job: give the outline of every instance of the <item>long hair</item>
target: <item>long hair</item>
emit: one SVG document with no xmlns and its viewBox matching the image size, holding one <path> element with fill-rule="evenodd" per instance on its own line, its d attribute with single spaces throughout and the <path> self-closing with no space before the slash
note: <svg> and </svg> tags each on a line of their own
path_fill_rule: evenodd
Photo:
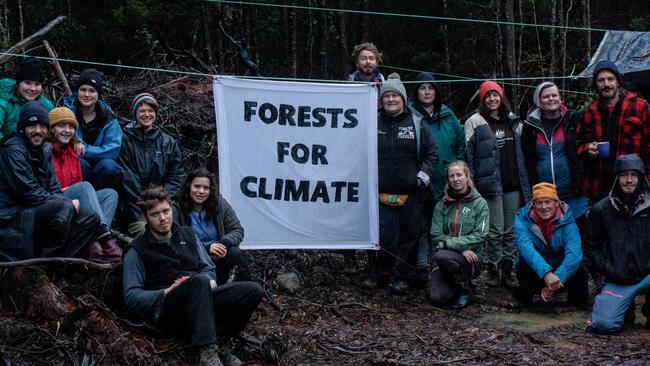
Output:
<svg viewBox="0 0 650 366">
<path fill-rule="evenodd" d="M 466 162 L 461 160 L 457 160 L 455 161 L 454 161 L 448 165 L 446 170 L 447 176 L 447 182 L 445 188 L 447 191 L 450 189 L 448 179 L 448 174 L 450 167 L 457 166 L 461 167 L 464 173 L 468 178 L 468 185 L 472 191 L 476 188 L 473 181 L 471 172 Z"/>
<path fill-rule="evenodd" d="M 500 95 L 501 99 L 500 105 L 498 109 L 498 115 L 499 119 L 505 118 L 510 114 L 511 110 L 508 99 L 505 95 Z M 485 118 L 490 117 L 491 111 L 485 103 L 485 98 L 480 101 L 478 112 Z"/>
<path fill-rule="evenodd" d="M 216 180 L 215 175 L 210 172 L 205 168 L 201 167 L 191 170 L 191 172 L 187 177 L 184 183 L 183 188 L 177 195 L 177 202 L 178 202 L 183 215 L 188 215 L 193 209 L 193 202 L 190 195 L 191 187 L 192 183 L 195 178 L 208 178 L 210 182 L 210 188 L 209 195 L 206 201 L 204 202 L 203 207 L 206 213 L 206 217 L 215 217 L 218 215 L 220 194 L 218 190 L 218 186 Z"/>
</svg>

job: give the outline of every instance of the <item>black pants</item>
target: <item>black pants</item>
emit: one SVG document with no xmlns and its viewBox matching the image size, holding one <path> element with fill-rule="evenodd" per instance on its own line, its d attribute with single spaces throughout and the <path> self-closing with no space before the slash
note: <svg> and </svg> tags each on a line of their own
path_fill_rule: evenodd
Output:
<svg viewBox="0 0 650 366">
<path fill-rule="evenodd" d="M 172 336 L 180 338 L 189 338 L 189 343 L 193 346 L 202 346 L 214 343 L 221 339 L 226 339 L 239 333 L 248 323 L 252 314 L 264 295 L 264 291 L 259 284 L 252 282 L 235 282 L 217 287 L 212 291 L 208 278 L 203 275 L 195 275 L 167 294 L 164 300 L 157 324 L 163 331 Z"/>
<path fill-rule="evenodd" d="M 34 229 L 35 235 L 34 257 L 80 257 L 85 256 L 90 243 L 96 240 L 100 229 L 100 218 L 90 210 L 81 208 L 77 215 L 70 200 L 56 199 L 47 202 L 35 208 L 35 220 Z"/>
<path fill-rule="evenodd" d="M 517 274 L 519 285 L 513 294 L 526 305 L 532 305 L 534 295 L 541 293 L 542 288 L 546 287 L 545 282 L 537 276 L 527 263 L 520 258 Z M 588 283 L 588 276 L 586 268 L 581 264 L 574 275 L 570 278 L 564 284 L 568 297 L 568 303 L 572 305 L 582 305 L 586 304 L 589 298 Z"/>
<path fill-rule="evenodd" d="M 238 268 L 235 279 L 237 281 L 250 281 L 251 279 L 247 254 L 238 247 L 232 247 L 228 249 L 225 257 L 219 260 L 213 260 L 216 266 L 217 284 L 223 284 L 227 282 L 230 272 L 236 264 Z"/>
<path fill-rule="evenodd" d="M 445 304 L 452 300 L 463 291 L 470 291 L 471 286 L 470 280 L 478 276 L 481 272 L 480 263 L 472 264 L 460 253 L 450 250 L 440 250 L 433 256 L 437 266 L 432 270 L 427 288 L 427 297 L 432 304 L 438 305 Z"/>
<path fill-rule="evenodd" d="M 418 241 L 420 226 L 420 207 L 417 197 L 417 193 L 411 193 L 403 206 L 390 206 L 379 204 L 380 243 L 381 249 L 377 257 L 377 274 L 382 278 L 392 277 L 403 280 L 412 281 L 416 279 L 416 267 L 418 247 Z"/>
</svg>

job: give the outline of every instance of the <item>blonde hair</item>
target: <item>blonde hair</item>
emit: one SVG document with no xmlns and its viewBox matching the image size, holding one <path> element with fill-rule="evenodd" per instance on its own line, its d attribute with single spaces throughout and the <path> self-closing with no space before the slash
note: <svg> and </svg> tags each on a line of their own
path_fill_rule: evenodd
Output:
<svg viewBox="0 0 650 366">
<path fill-rule="evenodd" d="M 447 182 L 445 186 L 445 190 L 449 190 L 449 186 L 448 175 L 450 167 L 455 166 L 460 166 L 464 173 L 468 178 L 468 185 L 472 190 L 476 189 L 472 179 L 472 175 L 470 170 L 466 162 L 461 160 L 457 160 L 452 162 L 448 165 L 446 169 L 447 177 Z"/>
</svg>

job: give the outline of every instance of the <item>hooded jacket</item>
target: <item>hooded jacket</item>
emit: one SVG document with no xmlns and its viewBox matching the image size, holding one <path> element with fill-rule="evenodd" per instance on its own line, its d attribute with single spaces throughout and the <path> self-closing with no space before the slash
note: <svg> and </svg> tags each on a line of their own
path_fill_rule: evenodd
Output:
<svg viewBox="0 0 650 366">
<path fill-rule="evenodd" d="M 446 248 L 461 253 L 467 250 L 471 250 L 481 259 L 483 252 L 483 245 L 487 237 L 489 230 L 489 212 L 487 203 L 476 190 L 472 188 L 468 194 L 459 199 L 455 199 L 449 196 L 448 191 L 449 187 L 445 187 L 444 194 L 441 200 L 436 204 L 432 218 L 432 222 L 430 234 L 432 243 L 444 242 Z"/>
<path fill-rule="evenodd" d="M 58 180 L 55 174 L 51 156 L 51 147 L 50 143 L 44 143 L 41 151 L 35 150 L 30 147 L 28 142 L 23 136 L 14 132 L 5 139 L 0 146 L 0 261 L 8 261 L 32 258 L 33 252 L 33 235 L 35 215 L 35 208 L 53 199 L 64 199 Z"/>
<path fill-rule="evenodd" d="M 183 170 L 181 153 L 177 141 L 155 126 L 146 133 L 141 129 L 132 124 L 125 128 L 118 162 L 123 169 L 123 181 L 124 191 L 127 197 L 126 201 L 129 208 L 129 213 L 134 216 L 126 218 L 131 222 L 135 221 L 139 215 L 139 209 L 136 204 L 143 189 L 152 185 L 162 185 L 173 197 L 182 187 L 185 175 Z"/>
<path fill-rule="evenodd" d="M 424 82 L 415 84 L 416 92 L 421 84 L 426 83 L 432 84 L 435 90 L 434 109 L 430 115 L 417 101 L 412 101 L 409 105 L 414 121 L 419 120 L 422 125 L 428 126 L 431 130 L 438 149 L 438 158 L 432 178 L 432 182 L 433 200 L 438 201 L 442 196 L 447 179 L 446 168 L 451 162 L 459 160 L 465 160 L 465 154 L 466 144 L 464 131 L 458 120 L 451 109 L 442 104 L 442 96 L 438 87 L 435 83 L 432 75 L 428 73 L 421 73 L 416 76 L 416 81 L 424 80 Z"/>
<path fill-rule="evenodd" d="M 84 139 L 82 128 L 76 128 L 76 136 L 84 145 L 85 150 L 81 157 L 85 159 L 108 159 L 117 160 L 120 150 L 122 142 L 122 130 L 120 126 L 116 115 L 105 101 L 99 99 L 97 103 L 106 121 L 101 128 L 96 140 L 93 144 L 86 143 Z M 77 110 L 77 94 L 75 93 L 65 99 L 64 106 L 72 110 L 76 116 Z M 84 121 L 77 121 L 81 124 Z"/>
<path fill-rule="evenodd" d="M 15 93 L 16 81 L 10 78 L 0 79 L 0 139 L 15 131 L 19 117 L 20 110 L 27 100 Z M 43 96 L 40 96 L 37 100 L 44 106 L 48 112 L 54 108 L 53 104 L 50 100 Z"/>
<path fill-rule="evenodd" d="M 503 194 L 500 170 L 500 157 L 495 136 L 484 117 L 480 113 L 476 113 L 466 120 L 464 127 L 467 144 L 466 151 L 467 159 L 467 163 L 472 173 L 472 176 L 477 189 L 483 197 L 493 197 Z M 509 117 L 514 135 L 515 143 L 516 161 L 520 187 L 522 193 L 526 202 L 530 200 L 531 194 L 528 176 L 521 144 L 521 124 L 518 119 L 512 113 Z"/>
<path fill-rule="evenodd" d="M 581 240 L 578 228 L 571 212 L 566 204 L 560 200 L 559 213 L 553 219 L 555 227 L 551 237 L 551 243 L 547 242 L 540 228 L 531 216 L 531 210 L 534 210 L 532 201 L 525 206 L 519 209 L 515 218 L 514 227 L 515 241 L 519 251 L 519 261 L 523 260 L 537 275 L 541 280 L 551 270 L 564 283 L 575 274 L 581 262 L 582 257 Z"/>
<path fill-rule="evenodd" d="M 540 108 L 534 108 L 528 115 L 522 129 L 521 143 L 531 187 L 539 182 L 548 182 L 556 185 L 558 196 L 563 199 L 581 194 L 581 167 L 582 163 L 577 154 L 576 137 L 576 129 L 579 118 L 578 113 L 562 106 L 560 122 L 552 129 L 551 136 L 547 136 L 541 121 L 541 112 Z"/>
<path fill-rule="evenodd" d="M 592 208 L 589 218 L 589 230 L 587 234 L 585 250 L 586 254 L 597 271 L 604 275 L 607 282 L 625 285 L 636 284 L 650 274 L 650 209 L 650 185 L 647 178 L 643 174 L 639 178 L 640 187 L 634 205 L 629 206 L 624 203 L 618 187 L 618 173 L 617 178 L 608 196 L 596 203 Z M 636 163 L 641 169 L 643 164 L 639 159 Z"/>
</svg>

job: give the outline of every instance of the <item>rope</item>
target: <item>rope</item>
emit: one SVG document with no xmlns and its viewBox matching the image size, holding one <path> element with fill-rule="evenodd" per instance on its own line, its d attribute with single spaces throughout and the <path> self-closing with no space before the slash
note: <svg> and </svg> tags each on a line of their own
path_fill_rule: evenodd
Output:
<svg viewBox="0 0 650 366">
<path fill-rule="evenodd" d="M 356 10 L 296 5 L 290 5 L 267 3 L 245 1 L 223 0 L 202 0 L 207 2 L 238 5 L 242 5 L 263 7 L 276 8 L 285 8 L 294 9 L 315 11 L 338 12 L 354 14 L 362 14 L 420 19 L 454 22 L 461 22 L 479 24 L 502 25 L 511 25 L 516 26 L 549 29 L 557 29 L 577 31 L 604 32 L 610 31 L 607 29 L 583 27 L 554 25 L 529 23 L 474 19 L 423 15 L 399 13 Z"/>
</svg>

